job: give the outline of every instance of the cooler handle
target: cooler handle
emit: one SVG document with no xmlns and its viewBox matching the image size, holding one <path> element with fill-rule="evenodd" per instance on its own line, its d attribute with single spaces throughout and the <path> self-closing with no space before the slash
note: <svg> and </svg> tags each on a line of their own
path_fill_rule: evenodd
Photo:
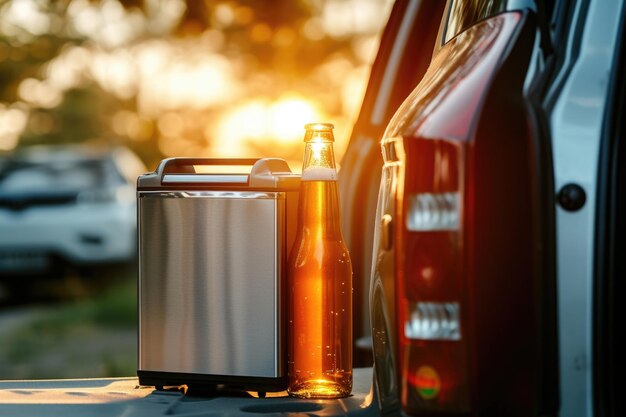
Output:
<svg viewBox="0 0 626 417">
<path fill-rule="evenodd" d="M 227 159 L 221 158 L 169 158 L 162 161 L 156 171 L 160 179 L 161 184 L 192 183 L 197 183 L 248 184 L 249 173 L 233 174 L 196 174 L 193 166 L 252 166 L 260 159 L 250 158 L 231 158 Z"/>
<path fill-rule="evenodd" d="M 154 172 L 139 176 L 137 184 L 138 188 L 160 187 L 165 184 L 221 184 L 244 185 L 257 188 L 276 188 L 295 189 L 299 187 L 300 175 L 292 173 L 285 160 L 278 158 L 264 158 L 260 159 L 250 158 L 234 158 L 228 159 L 206 158 L 169 158 L 161 161 L 157 168 Z M 196 173 L 193 166 L 252 166 L 248 173 L 234 174 L 215 174 Z"/>
<path fill-rule="evenodd" d="M 194 173 L 193 166 L 210 166 L 214 165 L 225 166 L 235 166 L 239 165 L 244 166 L 253 166 L 260 158 L 169 158 L 162 160 L 156 172 L 162 176 L 167 173 Z"/>
</svg>

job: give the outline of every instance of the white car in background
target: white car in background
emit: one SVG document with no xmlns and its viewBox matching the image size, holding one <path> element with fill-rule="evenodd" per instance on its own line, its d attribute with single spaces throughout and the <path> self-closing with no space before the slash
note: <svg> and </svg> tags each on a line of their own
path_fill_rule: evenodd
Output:
<svg viewBox="0 0 626 417">
<path fill-rule="evenodd" d="M 135 178 L 146 170 L 139 158 L 126 148 L 100 150 L 75 145 L 71 146 L 36 146 L 21 150 L 12 155 L 0 157 L 0 277 L 7 284 L 21 279 L 20 275 L 36 275 L 59 272 L 61 266 L 72 265 L 81 268 L 109 264 L 132 263 L 136 254 L 136 221 Z"/>
</svg>

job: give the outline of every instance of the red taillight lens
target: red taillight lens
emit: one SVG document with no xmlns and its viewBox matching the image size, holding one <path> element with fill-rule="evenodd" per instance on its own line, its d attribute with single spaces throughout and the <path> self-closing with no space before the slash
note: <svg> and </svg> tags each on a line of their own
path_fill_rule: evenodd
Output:
<svg viewBox="0 0 626 417">
<path fill-rule="evenodd" d="M 406 170 L 404 174 L 404 201 L 400 203 L 401 212 L 399 228 L 398 308 L 399 359 L 402 372 L 401 379 L 402 403 L 406 411 L 418 413 L 426 411 L 463 412 L 469 410 L 468 356 L 464 317 L 465 311 L 463 265 L 463 196 L 465 144 L 461 141 L 438 140 L 418 138 L 405 138 Z"/>
</svg>

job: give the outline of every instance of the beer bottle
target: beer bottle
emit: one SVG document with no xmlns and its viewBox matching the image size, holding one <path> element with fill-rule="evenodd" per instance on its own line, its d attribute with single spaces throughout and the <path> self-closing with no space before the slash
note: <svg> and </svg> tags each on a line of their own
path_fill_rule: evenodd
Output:
<svg viewBox="0 0 626 417">
<path fill-rule="evenodd" d="M 333 124 L 314 123 L 305 125 L 305 150 L 300 191 L 298 229 L 289 262 L 289 347 L 288 352 L 289 393 L 293 396 L 303 398 L 337 398 L 349 395 L 352 388 L 352 268 L 349 254 L 341 233 L 337 179 L 333 150 Z"/>
</svg>

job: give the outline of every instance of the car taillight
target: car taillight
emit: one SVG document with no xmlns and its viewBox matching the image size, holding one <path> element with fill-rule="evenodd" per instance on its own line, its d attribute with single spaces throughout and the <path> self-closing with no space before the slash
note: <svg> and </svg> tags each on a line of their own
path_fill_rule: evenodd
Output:
<svg viewBox="0 0 626 417">
<path fill-rule="evenodd" d="M 403 140 L 407 171 L 404 175 L 404 200 L 400 205 L 402 212 L 398 240 L 399 266 L 397 279 L 399 352 L 401 375 L 402 404 L 407 411 L 430 411 L 461 412 L 469 409 L 468 348 L 464 319 L 465 309 L 463 267 L 463 174 L 465 147 L 464 142 L 410 137 Z"/>
</svg>

